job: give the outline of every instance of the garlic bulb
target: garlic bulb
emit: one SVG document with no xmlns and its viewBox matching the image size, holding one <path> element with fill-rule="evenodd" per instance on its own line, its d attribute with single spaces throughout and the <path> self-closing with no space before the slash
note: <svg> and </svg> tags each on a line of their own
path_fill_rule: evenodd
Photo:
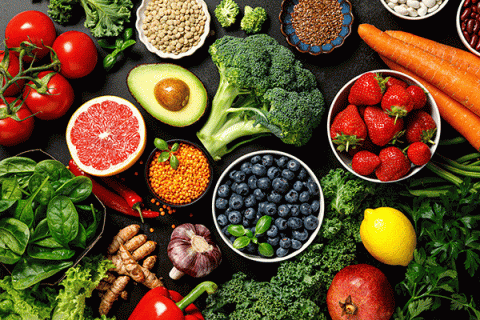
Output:
<svg viewBox="0 0 480 320">
<path fill-rule="evenodd" d="M 197 224 L 186 223 L 176 227 L 173 231 L 167 249 L 168 256 L 174 266 L 169 274 L 172 279 L 178 279 L 185 274 L 189 275 L 196 278 L 204 277 L 213 271 L 220 263 L 222 259 L 222 255 L 219 247 L 214 243 L 210 230 L 203 225 Z"/>
</svg>

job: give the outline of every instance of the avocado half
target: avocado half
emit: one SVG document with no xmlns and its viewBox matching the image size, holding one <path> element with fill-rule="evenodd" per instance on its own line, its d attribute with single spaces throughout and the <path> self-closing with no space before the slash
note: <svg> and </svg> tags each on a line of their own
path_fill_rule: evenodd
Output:
<svg viewBox="0 0 480 320">
<path fill-rule="evenodd" d="M 142 64 L 135 67 L 128 73 L 127 80 L 127 85 L 130 92 L 139 104 L 150 114 L 162 122 L 172 126 L 181 127 L 191 125 L 201 118 L 207 108 L 208 98 L 206 90 L 203 84 L 193 73 L 178 65 L 165 63 L 156 63 L 154 64 Z"/>
</svg>

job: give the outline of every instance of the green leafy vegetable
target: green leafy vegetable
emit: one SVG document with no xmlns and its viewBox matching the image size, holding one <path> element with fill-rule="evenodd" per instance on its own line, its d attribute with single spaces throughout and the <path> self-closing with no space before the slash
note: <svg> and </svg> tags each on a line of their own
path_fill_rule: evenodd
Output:
<svg viewBox="0 0 480 320">
<path fill-rule="evenodd" d="M 253 8 L 247 5 L 244 9 L 244 15 L 241 20 L 240 25 L 241 29 L 245 31 L 246 33 L 251 34 L 260 32 L 263 25 L 267 18 L 267 14 L 266 10 L 262 7 L 257 7 Z"/>
<path fill-rule="evenodd" d="M 214 12 L 215 16 L 219 22 L 222 27 L 228 27 L 235 23 L 236 18 L 240 11 L 238 4 L 233 0 L 222 0 L 215 8 Z"/>
<path fill-rule="evenodd" d="M 24 223 L 16 219 L 12 218 L 5 218 L 0 221 L 0 262 L 7 264 L 13 264 L 20 260 L 21 257 L 25 251 L 29 240 L 30 234 L 28 226 Z"/>
<path fill-rule="evenodd" d="M 241 225 L 228 225 L 228 232 L 234 236 L 238 238 L 233 241 L 232 246 L 237 249 L 241 249 L 246 247 L 252 243 L 258 245 L 258 250 L 261 255 L 267 257 L 273 256 L 274 252 L 273 247 L 268 243 L 259 243 L 257 236 L 264 234 L 270 227 L 272 222 L 272 217 L 267 215 L 263 215 L 257 222 L 255 228 L 255 233 Z"/>
</svg>

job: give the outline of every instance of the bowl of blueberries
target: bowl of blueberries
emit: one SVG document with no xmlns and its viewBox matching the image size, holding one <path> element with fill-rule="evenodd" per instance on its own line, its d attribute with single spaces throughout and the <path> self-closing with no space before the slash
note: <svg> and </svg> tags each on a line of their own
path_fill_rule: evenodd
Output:
<svg viewBox="0 0 480 320">
<path fill-rule="evenodd" d="M 311 169 L 299 159 L 289 154 L 280 151 L 270 150 L 263 150 L 246 154 L 237 159 L 226 168 L 218 179 L 213 195 L 212 209 L 215 226 L 223 241 L 233 250 L 240 255 L 248 259 L 259 262 L 277 262 L 289 259 L 299 254 L 312 243 L 319 231 L 323 220 L 324 212 L 324 199 L 319 181 Z"/>
</svg>

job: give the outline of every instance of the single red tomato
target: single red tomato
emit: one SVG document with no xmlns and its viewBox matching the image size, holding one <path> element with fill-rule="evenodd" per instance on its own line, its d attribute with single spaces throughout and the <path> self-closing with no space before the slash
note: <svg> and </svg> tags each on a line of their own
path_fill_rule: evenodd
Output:
<svg viewBox="0 0 480 320">
<path fill-rule="evenodd" d="M 74 79 L 81 78 L 91 73 L 95 68 L 98 58 L 98 53 L 94 42 L 87 34 L 79 31 L 72 30 L 63 33 L 58 36 L 54 42 L 52 47 L 61 63 L 60 73 L 65 77 L 69 79 Z"/>
<path fill-rule="evenodd" d="M 47 46 L 51 47 L 56 37 L 56 32 L 54 24 L 50 17 L 43 12 L 32 10 L 28 10 L 17 14 L 7 24 L 5 32 L 5 43 L 8 48 L 20 47 L 20 44 L 25 41 L 29 41 L 38 47 L 31 52 L 34 54 L 36 60 L 39 60 L 46 56 L 50 51 Z M 30 56 L 24 56 L 24 61 L 30 62 L 34 59 Z"/>
<path fill-rule="evenodd" d="M 60 74 L 52 71 L 43 71 L 38 74 L 37 83 L 41 85 L 37 88 L 32 80 L 28 82 L 23 92 L 23 99 L 29 110 L 38 118 L 44 120 L 49 120 L 56 119 L 64 115 L 70 108 L 74 101 L 74 90 L 68 80 Z"/>
<path fill-rule="evenodd" d="M 3 70 L 0 73 L 0 77 L 2 80 L 2 88 L 8 80 L 3 77 L 3 71 L 6 71 L 10 77 L 15 77 L 19 72 L 19 60 L 16 55 L 9 51 L 8 58 L 8 62 L 5 58 L 5 52 L 2 50 L 0 50 L 0 70 Z M 19 79 L 14 83 L 7 87 L 3 93 L 4 96 L 16 96 L 23 88 L 25 81 L 24 79 Z"/>
<path fill-rule="evenodd" d="M 30 137 L 33 131 L 34 125 L 34 117 L 32 117 L 32 114 L 28 108 L 24 104 L 20 106 L 21 100 L 18 100 L 13 107 L 17 108 L 20 107 L 15 113 L 18 118 L 23 121 L 18 121 L 10 117 L 0 118 L 0 145 L 5 146 L 13 146 L 25 141 Z M 0 104 L 0 115 L 5 111 L 1 109 L 8 108 L 3 101 Z M 7 103 L 12 104 L 16 99 L 12 97 L 5 97 Z"/>
</svg>

